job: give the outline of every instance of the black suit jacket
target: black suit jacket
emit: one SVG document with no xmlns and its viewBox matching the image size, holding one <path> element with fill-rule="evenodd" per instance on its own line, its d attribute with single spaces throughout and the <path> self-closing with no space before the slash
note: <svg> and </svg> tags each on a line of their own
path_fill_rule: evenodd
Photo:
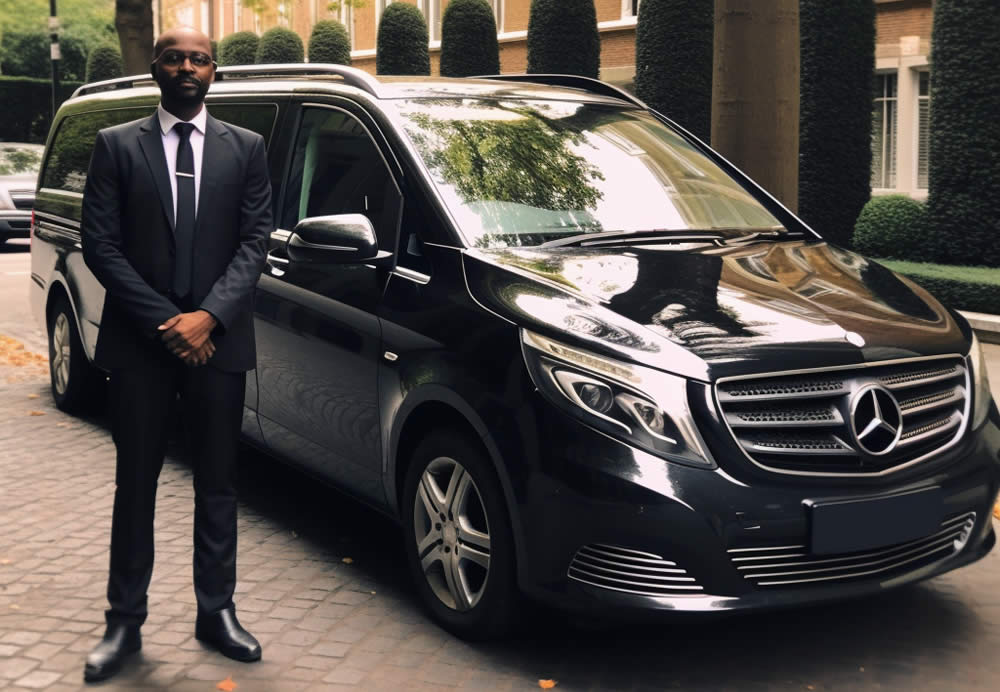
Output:
<svg viewBox="0 0 1000 692">
<path fill-rule="evenodd" d="M 96 349 L 95 363 L 106 369 L 135 367 L 151 358 L 173 358 L 158 339 L 157 326 L 182 311 L 167 298 L 172 282 L 174 254 L 173 200 L 158 118 L 154 116 L 99 131 L 84 190 L 81 224 L 83 254 L 86 264 L 107 291 Z M 254 368 L 256 359 L 253 329 L 253 292 L 265 262 L 267 238 L 273 229 L 270 182 L 262 136 L 207 116 L 194 243 L 194 259 L 191 297 L 194 305 L 212 313 L 220 323 L 211 337 L 217 349 L 209 364 L 221 370 L 237 372 Z"/>
</svg>

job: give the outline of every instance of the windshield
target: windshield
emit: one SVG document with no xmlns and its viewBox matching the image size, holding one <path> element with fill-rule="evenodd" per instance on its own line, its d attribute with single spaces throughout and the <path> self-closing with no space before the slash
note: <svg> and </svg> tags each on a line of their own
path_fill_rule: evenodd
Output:
<svg viewBox="0 0 1000 692">
<path fill-rule="evenodd" d="M 643 111 L 564 101 L 431 98 L 400 101 L 399 106 L 406 132 L 421 157 L 468 243 L 474 247 L 493 248 L 536 245 L 564 237 L 600 231 L 650 232 L 724 229 L 750 232 L 782 230 L 780 222 L 720 168 L 673 131 Z"/>
<path fill-rule="evenodd" d="M 0 143 L 0 177 L 11 177 L 36 176 L 42 159 L 43 147 L 39 145 L 4 143 Z"/>
</svg>

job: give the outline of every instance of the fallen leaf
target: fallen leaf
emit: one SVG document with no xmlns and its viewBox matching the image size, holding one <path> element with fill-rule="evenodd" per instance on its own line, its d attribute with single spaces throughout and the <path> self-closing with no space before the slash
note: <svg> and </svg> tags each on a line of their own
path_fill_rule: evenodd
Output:
<svg viewBox="0 0 1000 692">
<path fill-rule="evenodd" d="M 538 682 L 540 688 L 545 689 L 550 689 L 554 688 L 557 684 L 556 680 L 546 679 L 540 679 Z"/>
<path fill-rule="evenodd" d="M 19 608 L 21 607 L 15 604 L 10 604 L 10 609 L 17 610 L 21 609 Z"/>
<path fill-rule="evenodd" d="M 998 519 L 1000 519 L 1000 501 L 996 503 L 993 509 L 993 516 Z"/>
<path fill-rule="evenodd" d="M 858 668 L 860 672 L 865 672 L 865 668 L 862 666 Z"/>
<path fill-rule="evenodd" d="M 346 564 L 352 564 L 354 560 L 350 557 L 346 557 L 342 559 L 342 562 Z"/>
<path fill-rule="evenodd" d="M 229 675 L 226 679 L 218 683 L 216 687 L 224 692 L 231 692 L 237 688 L 238 686 L 232 679 Z"/>
<path fill-rule="evenodd" d="M 0 561 L 0 565 L 6 565 L 10 564 L 11 560 L 6 558 L 1 560 Z"/>
<path fill-rule="evenodd" d="M 30 394 L 28 396 L 29 399 L 38 399 L 39 397 L 39 395 L 34 393 Z"/>
<path fill-rule="evenodd" d="M 807 689 L 810 690 L 815 690 L 815 687 L 812 685 L 807 685 Z"/>
<path fill-rule="evenodd" d="M 45 412 L 41 411 L 32 410 L 28 412 L 29 417 L 30 416 L 41 416 L 46 415 Z"/>
</svg>

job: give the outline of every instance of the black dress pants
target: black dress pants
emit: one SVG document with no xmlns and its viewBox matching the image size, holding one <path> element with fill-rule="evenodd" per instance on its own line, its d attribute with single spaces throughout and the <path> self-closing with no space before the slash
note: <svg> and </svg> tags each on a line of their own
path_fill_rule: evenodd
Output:
<svg viewBox="0 0 1000 692">
<path fill-rule="evenodd" d="M 110 383 L 113 435 L 117 450 L 116 487 L 112 525 L 107 623 L 142 624 L 147 614 L 147 592 L 153 568 L 154 550 L 153 524 L 157 483 L 167 445 L 172 408 L 179 394 L 180 414 L 193 471 L 195 496 L 193 578 L 199 614 L 213 613 L 231 606 L 236 581 L 237 499 L 234 480 L 245 390 L 245 373 L 222 372 L 210 366 L 188 367 L 165 351 L 162 359 L 151 360 L 141 368 L 112 371 Z"/>
</svg>

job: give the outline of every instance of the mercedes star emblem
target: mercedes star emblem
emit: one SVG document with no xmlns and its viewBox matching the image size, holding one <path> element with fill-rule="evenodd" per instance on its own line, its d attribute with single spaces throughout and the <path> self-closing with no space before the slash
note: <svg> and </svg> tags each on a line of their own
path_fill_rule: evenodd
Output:
<svg viewBox="0 0 1000 692">
<path fill-rule="evenodd" d="M 879 385 L 869 384 L 856 391 L 851 408 L 851 426 L 856 441 L 861 450 L 871 455 L 878 456 L 887 454 L 896 448 L 902 433 L 902 414 L 896 398 L 885 388 Z"/>
</svg>

